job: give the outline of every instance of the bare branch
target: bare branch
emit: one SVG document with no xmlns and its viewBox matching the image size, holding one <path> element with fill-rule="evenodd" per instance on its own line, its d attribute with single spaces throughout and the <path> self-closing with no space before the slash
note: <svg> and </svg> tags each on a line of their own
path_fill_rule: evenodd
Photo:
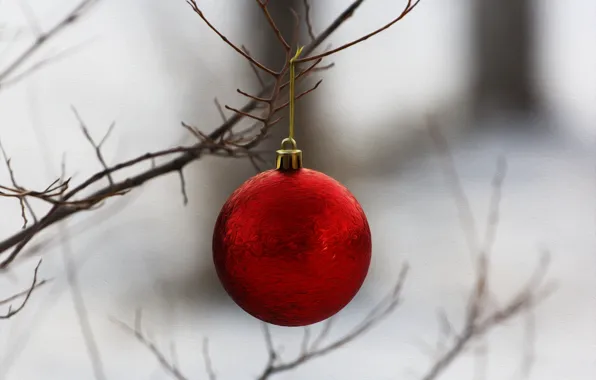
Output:
<svg viewBox="0 0 596 380">
<path fill-rule="evenodd" d="M 311 88 L 299 94 L 295 97 L 295 100 L 299 100 L 299 99 L 316 90 L 322 82 L 322 78 Z M 289 105 L 289 101 L 274 109 L 274 113 L 279 111 L 283 109 Z"/>
<path fill-rule="evenodd" d="M 465 236 L 469 251 L 471 255 L 475 255 L 479 252 L 480 248 L 478 241 L 476 223 L 471 207 L 460 180 L 453 157 L 452 156 L 447 142 L 444 136 L 437 127 L 430 125 L 428 130 L 438 152 L 445 158 L 442 160 L 444 177 L 448 184 L 456 204 L 460 219 L 461 229 Z"/>
<path fill-rule="evenodd" d="M 317 346 L 322 343 L 330 328 L 331 322 L 328 322 L 319 336 L 308 349 L 302 351 L 298 357 L 291 361 L 278 363 L 279 353 L 274 349 L 270 332 L 266 325 L 264 327 L 264 333 L 269 357 L 265 368 L 262 373 L 258 378 L 260 380 L 266 380 L 275 374 L 291 370 L 311 360 L 328 354 L 344 346 L 359 337 L 378 324 L 393 311 L 399 305 L 401 298 L 401 293 L 408 271 L 408 266 L 404 265 L 401 270 L 396 284 L 390 293 L 382 299 L 364 319 L 346 335 L 319 348 Z M 303 349 L 305 346 L 304 341 L 307 340 L 305 335 L 302 345 Z"/>
<path fill-rule="evenodd" d="M 26 292 L 23 300 L 21 304 L 17 308 L 13 308 L 12 305 L 9 306 L 8 311 L 4 314 L 0 314 L 0 320 L 9 319 L 17 314 L 22 311 L 25 306 L 28 302 L 34 290 L 41 285 L 37 282 L 39 268 L 43 260 L 39 260 L 39 261 L 35 268 L 32 282 L 30 288 Z M 14 298 L 12 297 L 7 300 L 9 301 L 4 301 L 0 302 L 0 304 L 4 304 L 6 302 L 10 302 L 10 300 Z"/>
<path fill-rule="evenodd" d="M 26 198 L 27 197 L 20 197 L 16 196 L 19 200 L 20 205 L 21 209 L 21 215 L 23 222 L 22 229 L 26 228 L 28 223 L 27 215 L 26 210 L 27 209 L 33 218 L 35 223 L 37 222 L 37 217 L 32 207 Z M 3 146 L 0 140 L 0 151 L 7 167 L 12 184 L 19 193 L 22 189 L 17 183 L 15 175 L 11 165 L 11 161 L 3 147 Z M 14 195 L 11 194 L 7 194 L 1 191 L 0 192 L 0 196 L 9 197 Z M 10 189 L 0 185 L 0 190 L 6 190 L 12 192 L 13 189 Z"/>
<path fill-rule="evenodd" d="M 261 87 L 261 89 L 263 89 L 267 88 L 263 78 L 262 77 L 260 72 L 259 72 L 257 67 L 251 62 L 250 61 L 250 66 L 252 69 Z M 243 45 L 241 47 L 242 49 L 247 55 L 252 56 L 249 50 Z"/>
<path fill-rule="evenodd" d="M 235 108 L 225 105 L 225 108 L 243 116 L 259 121 L 266 123 L 267 119 L 265 118 L 259 117 Z"/>
<path fill-rule="evenodd" d="M 85 45 L 84 43 L 81 43 L 58 52 L 53 54 L 46 58 L 32 64 L 28 67 L 18 72 L 16 72 L 11 75 L 3 81 L 0 84 L 1 89 L 5 89 L 16 84 L 52 63 L 55 63 L 68 57 L 81 50 Z"/>
<path fill-rule="evenodd" d="M 6 67 L 0 70 L 0 89 L 2 89 L 6 80 L 24 63 L 35 53 L 50 40 L 66 28 L 80 19 L 82 15 L 90 9 L 92 5 L 96 4 L 100 0 L 83 0 L 78 5 L 53 27 L 46 32 L 41 32 L 33 43 Z"/>
<path fill-rule="evenodd" d="M 299 72 L 296 76 L 296 80 L 302 79 L 305 76 L 315 71 L 315 67 L 321 62 L 322 62 L 322 59 L 318 59 L 320 60 L 317 60 L 304 70 Z M 286 82 L 280 86 L 280 89 L 284 89 L 285 87 L 289 86 L 289 81 Z"/>
<path fill-rule="evenodd" d="M 451 188 L 452 194 L 459 212 L 462 229 L 468 243 L 468 247 L 472 256 L 476 256 L 476 276 L 475 285 L 470 296 L 463 328 L 460 333 L 452 333 L 453 327 L 445 315 L 442 319 L 443 330 L 449 331 L 445 340 L 450 341 L 450 345 L 441 339 L 439 356 L 422 378 L 424 380 L 433 380 L 438 378 L 444 371 L 469 345 L 473 341 L 484 337 L 491 329 L 516 316 L 525 310 L 529 310 L 549 295 L 553 289 L 543 284 L 548 264 L 548 256 L 543 257 L 536 271 L 524 288 L 503 307 L 498 308 L 490 313 L 487 309 L 488 297 L 490 297 L 488 268 L 490 253 L 496 237 L 502 193 L 502 187 L 506 171 L 506 162 L 503 156 L 499 158 L 496 171 L 492 183 L 492 192 L 484 241 L 481 246 L 478 242 L 477 228 L 468 199 L 464 191 L 446 140 L 439 130 L 431 123 L 428 130 L 437 150 L 441 153 L 445 180 Z"/>
<path fill-rule="evenodd" d="M 322 329 L 321 331 L 313 343 L 310 349 L 312 350 L 316 350 L 319 346 L 326 338 L 331 330 L 332 324 L 334 319 L 333 318 L 329 318 L 324 324 Z"/>
<path fill-rule="evenodd" d="M 251 156 L 249 159 L 251 163 L 255 169 L 257 174 L 263 171 L 263 170 L 259 165 L 256 158 Z"/>
<path fill-rule="evenodd" d="M 30 290 L 30 285 L 27 289 L 13 295 L 7 298 L 3 299 L 0 300 L 0 306 L 5 305 L 18 299 L 28 294 Z M 35 288 L 38 288 L 50 282 L 52 280 L 45 279 L 44 280 L 38 281 L 35 286 Z"/>
<path fill-rule="evenodd" d="M 507 170 L 507 160 L 502 156 L 497 159 L 497 168 L 492 181 L 492 186 L 493 190 L 489 206 L 488 218 L 486 224 L 486 229 L 484 237 L 484 244 L 483 251 L 489 253 L 492 249 L 496 236 L 496 232 L 499 221 L 500 204 L 502 196 L 502 189 Z"/>
<path fill-rule="evenodd" d="M 76 266 L 72 259 L 72 253 L 65 226 L 61 223 L 59 232 L 62 248 L 62 257 L 65 269 L 67 281 L 79 325 L 93 370 L 94 376 L 96 380 L 105 380 L 106 377 L 100 353 L 90 321 L 87 309 L 76 271 Z"/>
<path fill-rule="evenodd" d="M 255 59 L 233 43 L 226 37 L 216 28 L 211 24 L 197 5 L 195 0 L 187 0 L 187 2 L 191 7 L 196 14 L 205 22 L 209 28 L 213 31 L 227 44 L 239 53 L 246 59 L 254 65 L 265 72 L 273 76 L 280 74 L 268 68 L 257 61 Z"/>
<path fill-rule="evenodd" d="M 237 92 L 242 95 L 259 102 L 267 103 L 271 103 L 271 99 L 264 98 L 252 95 L 245 92 L 239 89 L 237 89 Z"/>
<path fill-rule="evenodd" d="M 213 369 L 212 362 L 209 353 L 209 342 L 208 338 L 205 337 L 203 341 L 203 356 L 206 370 L 209 380 L 216 380 L 217 378 L 215 373 Z"/>
<path fill-rule="evenodd" d="M 256 0 L 257 4 L 259 5 L 263 12 L 268 22 L 276 36 L 286 51 L 292 50 L 290 46 L 284 38 L 281 32 L 275 23 L 269 12 L 267 7 L 267 3 L 264 3 L 259 0 Z"/>
<path fill-rule="evenodd" d="M 183 198 L 183 204 L 186 206 L 188 203 L 188 198 L 186 190 L 186 186 L 185 179 L 183 172 L 183 168 L 178 171 L 180 180 L 181 191 Z"/>
<path fill-rule="evenodd" d="M 227 121 L 227 117 L 226 117 L 222 107 L 218 99 L 216 98 L 214 98 L 214 102 L 219 113 L 221 117 L 223 122 L 225 123 Z"/>
<path fill-rule="evenodd" d="M 299 63 L 311 61 L 319 59 L 336 53 L 342 50 L 346 49 L 359 43 L 366 40 L 371 37 L 378 34 L 387 29 L 402 19 L 414 9 L 420 2 L 420 0 L 418 0 L 413 3 L 412 4 L 412 0 L 408 0 L 406 6 L 401 14 L 385 25 L 368 34 L 353 41 L 345 44 L 337 48 L 331 50 L 327 52 L 312 56 L 299 59 L 295 62 Z"/>
<path fill-rule="evenodd" d="M 303 0 L 303 2 L 305 10 L 305 21 L 307 26 L 308 32 L 311 42 L 315 40 L 315 36 L 310 15 L 310 5 L 308 0 Z"/>
<path fill-rule="evenodd" d="M 38 35 L 42 33 L 41 28 L 36 16 L 27 1 L 23 0 L 19 2 L 20 9 L 27 20 L 29 25 L 30 29 L 34 31 L 34 33 Z"/>
<path fill-rule="evenodd" d="M 85 123 L 78 112 L 74 106 L 71 106 L 71 110 L 72 110 L 79 123 L 79 125 L 84 135 L 95 151 L 97 158 L 104 170 L 108 170 L 108 166 L 104 159 L 101 151 L 101 147 L 115 126 L 115 122 L 111 124 L 106 133 L 99 144 L 96 144 L 91 136 L 87 127 Z M 113 186 L 114 182 L 110 174 L 108 174 L 107 177 L 110 186 Z"/>
<path fill-rule="evenodd" d="M 201 157 L 206 150 L 212 154 L 222 154 L 218 152 L 212 152 L 213 145 L 201 142 L 189 147 L 177 147 L 146 154 L 113 166 L 106 170 L 100 171 L 87 179 L 77 186 L 60 196 L 64 203 L 53 203 L 53 207 L 37 222 L 0 242 L 0 254 L 12 249 L 10 253 L 0 264 L 0 268 L 6 268 L 18 255 L 37 233 L 62 220 L 78 212 L 90 209 L 111 196 L 120 195 L 153 179 L 177 171 Z M 149 160 L 152 164 L 149 169 L 113 185 L 101 188 L 90 195 L 81 199 L 73 200 L 82 192 L 108 175 L 130 167 Z M 332 22 L 314 41 L 303 49 L 303 54 L 309 54 L 322 44 L 330 35 L 346 21 L 361 4 L 363 0 L 358 0 L 353 3 Z M 226 134 L 244 117 L 243 113 L 248 113 L 256 109 L 259 102 L 252 100 L 239 109 L 242 113 L 235 113 L 207 136 L 212 141 L 216 141 Z M 246 144 L 242 146 L 238 146 L 234 152 L 225 151 L 227 156 L 238 157 L 249 157 L 248 150 L 253 148 L 268 135 L 266 130 L 282 118 L 270 122 L 266 121 L 257 135 Z M 279 80 L 286 71 L 282 70 L 278 79 L 272 84 L 263 89 L 258 96 L 263 97 L 269 92 L 273 100 L 278 98 L 281 87 Z M 153 164 L 157 157 L 177 155 L 161 165 Z M 84 4 L 91 3 L 93 0 L 86 0 Z"/>
<path fill-rule="evenodd" d="M 112 322 L 119 326 L 124 330 L 129 333 L 137 339 L 137 341 L 147 348 L 154 356 L 165 371 L 175 379 L 180 380 L 188 380 L 172 362 L 166 358 L 164 354 L 159 350 L 157 346 L 146 337 L 140 328 L 141 322 L 141 318 L 139 313 L 136 318 L 138 328 L 133 328 L 122 322 L 113 318 L 110 318 Z"/>
</svg>

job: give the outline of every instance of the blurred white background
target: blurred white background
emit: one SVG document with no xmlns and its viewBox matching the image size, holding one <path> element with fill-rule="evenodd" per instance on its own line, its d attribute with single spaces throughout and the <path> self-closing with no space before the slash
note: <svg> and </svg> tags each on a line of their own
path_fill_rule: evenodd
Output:
<svg viewBox="0 0 596 380">
<path fill-rule="evenodd" d="M 475 113 L 474 3 L 500 3 L 487 0 L 445 1 L 423 0 L 418 9 L 388 31 L 331 58 L 335 68 L 317 75 L 325 80 L 300 110 L 306 165 L 322 170 L 344 182 L 361 202 L 369 218 L 374 240 L 373 265 L 361 294 L 337 317 L 335 337 L 350 329 L 391 288 L 404 261 L 411 265 L 402 306 L 367 335 L 331 354 L 274 378 L 284 379 L 417 379 L 433 362 L 421 347 L 436 342 L 438 309 L 445 309 L 456 326 L 460 321 L 474 273 L 459 225 L 457 211 L 443 178 L 440 162 L 421 123 L 427 113 L 436 113 L 449 138 L 458 169 L 482 231 L 484 225 L 496 159 L 502 153 L 509 160 L 491 278 L 495 297 L 503 302 L 522 286 L 535 267 L 542 249 L 551 252 L 549 278 L 557 282 L 557 292 L 535 310 L 534 366 L 529 378 L 540 380 L 588 380 L 596 377 L 596 135 L 596 2 L 589 0 L 531 1 L 532 63 L 527 73 L 536 89 L 536 104 L 520 111 L 499 106 L 481 117 Z M 243 313 L 222 292 L 212 270 L 210 242 L 217 212 L 231 191 L 255 172 L 248 161 L 205 158 L 185 170 L 190 203 L 184 208 L 176 175 L 159 178 L 121 198 L 112 199 L 99 211 L 82 213 L 66 222 L 61 245 L 59 228 L 50 229 L 32 244 L 56 237 L 43 249 L 42 277 L 54 280 L 36 292 L 25 310 L 12 320 L 0 322 L 0 379 L 93 379 L 93 373 L 65 276 L 63 254 L 66 249 L 75 260 L 80 285 L 107 379 L 164 379 L 169 378 L 147 350 L 108 319 L 112 317 L 132 323 L 136 309 L 142 308 L 146 327 L 166 353 L 175 341 L 181 370 L 191 379 L 207 378 L 202 357 L 203 338 L 209 337 L 211 357 L 218 379 L 254 379 L 266 364 L 267 354 L 259 322 Z M 69 48 L 76 50 L 19 83 L 0 90 L 0 138 L 21 185 L 42 189 L 59 175 L 62 156 L 75 183 L 101 169 L 70 108 L 74 105 L 97 140 L 114 120 L 117 126 L 103 149 L 109 164 L 181 143 L 186 135 L 179 122 L 185 121 L 208 133 L 221 123 L 213 98 L 236 107 L 244 103 L 235 88 L 254 89 L 257 84 L 248 64 L 211 32 L 183 0 L 102 0 L 86 17 L 51 43 L 32 62 Z M 78 1 L 0 0 L 0 70 L 35 38 L 32 22 L 47 31 Z M 257 52 L 266 52 L 270 34 L 253 1 L 206 1 L 199 2 L 206 15 L 232 40 Z M 489 334 L 486 364 L 487 380 L 517 379 L 525 357 L 524 318 L 518 318 Z M 373 29 L 401 12 L 402 1 L 368 0 L 329 40 L 336 47 Z M 36 260 L 31 259 L 0 275 L 0 299 L 28 286 Z M 0 240 L 18 231 L 22 223 L 18 202 L 0 197 Z M 321 32 L 350 2 L 330 0 L 314 5 L 313 24 Z M 476 358 L 471 350 L 460 357 L 440 378 L 456 380 L 475 379 Z M 302 330 L 273 328 L 274 337 L 289 358 L 298 353 Z M 10 184 L 8 171 L 0 168 L 0 184 Z"/>
</svg>

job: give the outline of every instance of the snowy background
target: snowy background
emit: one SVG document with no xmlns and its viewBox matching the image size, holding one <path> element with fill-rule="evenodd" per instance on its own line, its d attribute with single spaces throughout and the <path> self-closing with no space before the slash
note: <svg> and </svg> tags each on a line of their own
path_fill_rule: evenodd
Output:
<svg viewBox="0 0 596 380">
<path fill-rule="evenodd" d="M 350 152 L 355 158 L 346 169 L 335 161 L 327 171 L 347 184 L 367 212 L 373 233 L 374 259 L 366 284 L 355 300 L 338 317 L 333 336 L 339 336 L 358 322 L 394 284 L 401 264 L 407 261 L 412 268 L 404 291 L 404 303 L 385 322 L 352 344 L 276 378 L 283 379 L 417 379 L 432 362 L 422 347 L 434 344 L 437 333 L 436 311 L 443 308 L 458 324 L 472 280 L 473 270 L 458 222 L 457 210 L 443 179 L 439 157 L 426 145 L 407 159 L 395 153 L 395 162 L 370 174 L 366 157 L 374 150 L 400 150 L 400 134 L 422 134 L 411 120 L 440 109 L 444 124 L 456 128 L 470 122 L 463 113 L 469 69 L 469 0 L 425 1 L 400 24 L 381 35 L 332 58 L 337 66 L 325 73 L 322 87 L 313 96 L 317 114 L 310 119 L 325 136 L 320 145 L 340 156 Z M 237 186 L 253 173 L 249 162 L 209 158 L 193 163 L 186 173 L 190 204 L 184 208 L 176 175 L 159 178 L 123 198 L 111 200 L 99 211 L 81 214 L 64 223 L 64 239 L 43 248 L 42 277 L 55 280 L 35 293 L 26 309 L 13 320 L 0 322 L 0 380 L 93 379 L 93 374 L 65 278 L 63 254 L 66 249 L 75 260 L 82 293 L 108 379 L 164 379 L 168 377 L 146 349 L 110 321 L 110 316 L 132 324 L 136 308 L 142 308 L 146 327 L 166 353 L 174 341 L 181 369 L 191 380 L 207 378 L 202 357 L 203 338 L 209 337 L 211 357 L 218 379 L 254 379 L 265 365 L 267 356 L 260 323 L 239 310 L 214 286 L 209 237 L 219 208 L 229 193 L 226 167 L 242 165 L 244 175 L 232 180 Z M 492 285 L 498 299 L 507 300 L 531 274 L 543 249 L 552 254 L 549 278 L 557 282 L 557 292 L 536 310 L 535 365 L 529 378 L 539 380 L 587 380 L 596 378 L 596 43 L 596 2 L 589 0 L 539 0 L 534 9 L 538 33 L 535 75 L 548 112 L 534 117 L 492 119 L 477 133 L 450 133 L 450 142 L 460 175 L 481 228 L 485 221 L 496 158 L 505 153 L 509 168 L 503 189 L 502 214 L 493 257 Z M 38 57 L 76 45 L 80 48 L 17 85 L 0 90 L 0 138 L 21 184 L 41 189 L 58 176 L 63 153 L 67 171 L 76 182 L 100 169 L 92 149 L 80 131 L 70 107 L 75 106 L 98 140 L 113 120 L 117 125 L 103 152 L 110 163 L 180 143 L 186 136 L 179 123 L 183 120 L 208 132 L 221 122 L 212 97 L 228 104 L 243 104 L 234 89 L 255 86 L 249 67 L 204 26 L 182 0 L 103 0 L 85 19 L 62 35 Z M 488 339 L 487 379 L 517 379 L 524 354 L 524 318 L 519 318 L 494 331 Z M 0 50 L 14 44 L 0 59 L 0 68 L 32 38 L 21 0 L 0 0 Z M 255 4 L 249 1 L 199 2 L 206 13 L 234 41 L 258 47 L 259 38 L 247 38 L 244 13 Z M 361 35 L 401 11 L 401 1 L 370 0 L 331 39 L 335 46 Z M 31 259 L 0 275 L 0 299 L 28 286 L 36 260 Z M 44 30 L 65 14 L 76 2 L 27 0 Z M 19 230 L 21 223 L 18 202 L 0 198 L 0 240 Z M 302 330 L 272 328 L 274 339 L 289 359 L 298 352 Z M 475 357 L 466 352 L 441 378 L 452 380 L 474 379 Z M 314 16 L 314 27 L 320 31 L 350 2 L 327 0 Z M 53 228 L 39 238 L 59 237 L 60 228 Z M 397 113 L 407 115 L 407 121 L 386 122 Z M 8 172 L 1 168 L 0 183 L 9 184 Z M 395 146 L 386 146 L 387 135 L 397 136 Z M 501 123 L 520 128 L 498 128 Z"/>
</svg>

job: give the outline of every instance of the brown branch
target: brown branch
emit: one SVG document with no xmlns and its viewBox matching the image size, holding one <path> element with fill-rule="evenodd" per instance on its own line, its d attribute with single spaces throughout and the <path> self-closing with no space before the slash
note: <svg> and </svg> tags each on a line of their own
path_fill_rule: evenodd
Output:
<svg viewBox="0 0 596 380">
<path fill-rule="evenodd" d="M 267 122 L 267 119 L 262 117 L 259 117 L 235 108 L 225 105 L 224 107 L 227 109 L 232 111 L 245 117 L 246 117 L 265 123 Z"/>
<path fill-rule="evenodd" d="M 13 295 L 7 298 L 3 299 L 0 300 L 0 306 L 5 305 L 18 299 L 28 294 L 30 290 L 30 285 L 27 289 Z M 38 288 L 50 282 L 51 280 L 44 279 L 42 280 L 37 282 L 34 288 Z"/>
<path fill-rule="evenodd" d="M 264 333 L 268 355 L 268 360 L 264 370 L 257 380 L 266 380 L 275 374 L 291 370 L 309 361 L 320 357 L 330 353 L 348 344 L 379 324 L 382 320 L 394 311 L 396 307 L 400 304 L 402 291 L 408 271 L 408 266 L 404 265 L 399 273 L 397 282 L 392 291 L 377 304 L 360 323 L 344 336 L 319 348 L 318 347 L 326 337 L 331 327 L 331 322 L 326 323 L 322 331 L 310 347 L 304 349 L 298 357 L 288 362 L 279 362 L 280 354 L 274 347 L 269 329 L 264 324 Z"/>
<path fill-rule="evenodd" d="M 276 36 L 286 51 L 290 51 L 291 47 L 288 43 L 284 38 L 281 32 L 274 21 L 267 7 L 267 2 L 264 3 L 259 0 L 255 0 L 260 7 L 268 22 Z"/>
<path fill-rule="evenodd" d="M 272 102 L 271 101 L 271 99 L 264 98 L 249 94 L 239 89 L 237 89 L 237 92 L 242 95 L 259 102 L 268 103 Z"/>
<path fill-rule="evenodd" d="M 318 59 L 320 60 L 317 60 L 304 70 L 300 71 L 296 76 L 296 80 L 302 79 L 302 78 L 310 73 L 315 71 L 315 67 L 321 62 L 322 62 L 322 59 Z M 285 87 L 289 86 L 289 81 L 288 81 L 281 85 L 280 89 L 284 89 Z"/>
<path fill-rule="evenodd" d="M 75 203 L 55 204 L 39 221 L 20 231 L 0 242 L 0 255 L 11 249 L 13 249 L 0 264 L 0 268 L 6 268 L 37 233 L 74 214 L 87 209 L 100 201 L 140 186 L 153 179 L 169 173 L 176 172 L 202 156 L 205 150 L 210 148 L 204 142 L 188 147 L 178 147 L 146 154 L 113 166 L 107 170 L 101 171 L 93 175 L 74 188 L 63 194 L 62 199 L 68 201 L 78 196 L 92 185 L 113 173 L 146 161 L 153 162 L 155 158 L 179 154 L 163 164 L 152 166 L 147 170 L 121 181 L 102 188 Z M 303 49 L 303 54 L 309 54 L 317 48 L 352 15 L 361 4 L 363 0 L 358 0 L 353 3 L 343 12 L 310 44 Z M 233 128 L 244 116 L 236 112 L 207 136 L 215 142 Z M 264 125 L 256 136 L 245 145 L 237 148 L 237 155 L 248 156 L 247 151 L 255 146 L 266 137 L 267 125 Z M 260 92 L 260 96 L 264 96 L 269 92 L 274 99 L 279 95 L 281 85 L 278 80 Z M 252 100 L 239 109 L 246 114 L 256 108 L 259 102 Z M 280 77 L 286 72 L 280 73 Z"/>
<path fill-rule="evenodd" d="M 316 90 L 322 82 L 322 78 L 311 88 L 299 94 L 295 97 L 295 100 L 298 100 L 310 93 Z M 274 113 L 275 113 L 285 108 L 289 105 L 289 102 L 290 101 L 286 102 L 280 106 L 274 109 Z"/>
<path fill-rule="evenodd" d="M 214 102 L 219 113 L 224 123 L 227 121 L 227 118 L 219 101 L 217 98 L 214 98 Z"/>
<path fill-rule="evenodd" d="M 303 0 L 303 4 L 305 9 L 305 22 L 307 26 L 309 36 L 311 41 L 314 41 L 316 37 L 315 36 L 310 15 L 310 5 L 308 0 Z"/>
<path fill-rule="evenodd" d="M 32 282 L 29 288 L 26 292 L 23 300 L 21 304 L 17 308 L 13 308 L 10 304 L 8 310 L 5 314 L 0 314 L 0 320 L 9 319 L 17 314 L 22 311 L 25 306 L 28 302 L 34 290 L 42 285 L 37 281 L 39 268 L 43 260 L 39 260 L 39 261 L 35 268 Z M 9 301 L 2 301 L 0 304 L 7 302 L 11 302 Z M 11 300 L 13 297 L 8 299 Z"/>
<path fill-rule="evenodd" d="M 188 198 L 186 190 L 186 185 L 185 178 L 183 173 L 183 169 L 178 170 L 180 181 L 181 192 L 183 199 L 183 204 L 186 206 L 188 203 Z"/>
<path fill-rule="evenodd" d="M 88 141 L 92 146 L 100 163 L 104 170 L 108 170 L 108 166 L 103 156 L 101 151 L 101 147 L 110 134 L 116 124 L 113 122 L 108 129 L 106 133 L 99 144 L 96 144 L 91 136 L 87 127 L 85 123 L 78 112 L 74 106 L 71 106 L 71 109 L 75 116 L 84 135 Z M 109 174 L 106 176 L 111 187 L 114 183 L 111 174 Z"/>
<path fill-rule="evenodd" d="M 26 208 L 33 218 L 36 223 L 38 219 L 32 207 L 26 198 L 27 197 L 22 197 L 16 196 L 19 200 L 21 211 L 21 217 L 23 221 L 22 229 L 26 228 L 28 223 L 27 215 Z M 18 184 L 11 165 L 11 161 L 6 152 L 0 140 L 0 151 L 2 155 L 8 171 L 12 184 L 17 192 L 21 192 L 23 190 Z M 0 196 L 9 197 L 16 195 L 11 194 L 7 194 L 4 192 L 0 191 Z M 13 189 L 7 188 L 3 186 L 0 186 L 0 189 L 6 190 L 12 192 Z"/>
<path fill-rule="evenodd" d="M 420 0 L 418 0 L 413 3 L 412 4 L 412 0 L 408 0 L 406 6 L 401 14 L 385 25 L 368 34 L 353 41 L 340 46 L 327 52 L 312 56 L 303 58 L 296 60 L 297 63 L 301 63 L 316 60 L 331 55 L 355 45 L 368 39 L 373 36 L 378 34 L 389 28 L 402 19 L 414 9 L 420 2 Z"/>
<path fill-rule="evenodd" d="M 214 32 L 227 44 L 235 50 L 251 63 L 257 67 L 270 75 L 275 76 L 280 74 L 268 68 L 257 61 L 255 59 L 233 43 L 226 37 L 215 27 L 214 27 L 199 8 L 195 0 L 186 0 L 193 10 L 213 32 Z"/>
<path fill-rule="evenodd" d="M 254 73 L 261 87 L 261 89 L 265 89 L 267 87 L 262 77 L 260 72 L 259 72 L 257 67 L 251 62 L 250 61 L 250 66 Z M 243 45 L 241 47 L 244 52 L 248 55 L 251 55 L 250 51 Z"/>
</svg>

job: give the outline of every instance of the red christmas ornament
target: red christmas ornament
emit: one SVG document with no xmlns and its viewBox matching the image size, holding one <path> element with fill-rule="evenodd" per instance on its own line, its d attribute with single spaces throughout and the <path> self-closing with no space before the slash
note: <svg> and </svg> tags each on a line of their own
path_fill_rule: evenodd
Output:
<svg viewBox="0 0 596 380">
<path fill-rule="evenodd" d="M 298 150 L 294 139 L 295 61 L 302 51 L 300 47 L 290 62 L 289 138 L 282 141 L 282 149 L 277 151 L 277 169 L 264 172 L 252 177 L 235 191 L 223 206 L 216 223 L 213 238 L 213 258 L 220 281 L 233 300 L 248 313 L 268 323 L 285 326 L 304 326 L 325 320 L 344 308 L 358 292 L 367 274 L 371 258 L 371 235 L 366 217 L 359 203 L 343 185 L 323 173 L 302 168 L 302 152 Z M 291 149 L 284 148 L 286 143 L 291 143 Z"/>
<path fill-rule="evenodd" d="M 320 172 L 303 168 L 284 170 L 280 167 L 276 170 L 269 170 L 252 177 L 235 191 L 224 205 L 217 220 L 213 238 L 213 257 L 218 276 L 226 291 L 239 306 L 254 317 L 272 324 L 286 326 L 304 326 L 325 320 L 344 308 L 358 292 L 367 274 L 371 258 L 371 235 L 366 217 L 359 203 L 345 187 L 332 178 Z"/>
</svg>

